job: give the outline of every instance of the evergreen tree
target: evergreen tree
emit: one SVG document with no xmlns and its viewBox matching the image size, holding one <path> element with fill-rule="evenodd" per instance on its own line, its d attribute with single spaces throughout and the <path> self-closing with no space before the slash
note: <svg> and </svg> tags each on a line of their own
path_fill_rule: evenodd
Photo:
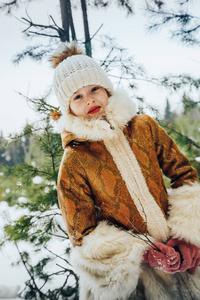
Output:
<svg viewBox="0 0 200 300">
<path fill-rule="evenodd" d="M 67 254 L 69 251 L 69 244 L 67 235 L 62 220 L 61 214 L 58 208 L 56 184 L 59 165 L 63 153 L 60 136 L 53 131 L 50 119 L 50 113 L 53 108 L 47 105 L 43 110 L 42 114 L 46 116 L 40 124 L 35 127 L 28 125 L 24 128 L 24 132 L 20 135 L 31 138 L 32 142 L 36 144 L 40 152 L 43 153 L 44 160 L 26 161 L 20 164 L 17 164 L 4 170 L 4 176 L 12 179 L 16 177 L 15 185 L 10 186 L 10 192 L 6 200 L 17 205 L 19 209 L 25 209 L 25 214 L 15 221 L 5 226 L 5 237 L 3 244 L 7 241 L 13 242 L 20 256 L 21 261 L 29 274 L 30 278 L 25 284 L 25 288 L 21 293 L 21 297 L 27 299 L 66 299 L 66 297 L 71 297 L 71 299 L 77 299 L 78 280 L 67 259 Z M 25 241 L 33 245 L 36 254 L 45 249 L 44 257 L 38 257 L 37 263 L 33 262 L 30 253 L 20 250 L 19 241 Z M 62 253 L 56 253 L 51 250 L 52 243 L 59 243 L 58 238 L 62 241 L 64 248 Z M 59 285 L 51 289 L 49 283 L 55 280 L 56 275 L 60 277 Z M 57 263 L 57 267 L 49 267 Z M 38 110 L 37 104 L 35 109 Z M 14 139 L 18 139 L 17 135 Z"/>
<path fill-rule="evenodd" d="M 200 44 L 199 34 L 200 26 L 200 19 L 198 13 L 198 9 L 195 9 L 197 3 L 191 0 L 177 0 L 170 2 L 164 0 L 160 1 L 156 0 L 150 1 L 146 0 L 146 9 L 151 21 L 150 25 L 148 26 L 151 31 L 156 30 L 162 30 L 163 27 L 170 29 L 172 39 L 176 39 L 189 46 L 199 46 Z M 193 101 L 189 96 L 184 93 L 182 100 L 183 113 L 178 115 L 173 113 L 171 115 L 171 119 L 169 118 L 170 114 L 170 108 L 167 102 L 165 113 L 165 119 L 159 123 L 165 128 L 168 133 L 176 142 L 182 150 L 189 158 L 191 162 L 198 171 L 200 176 L 199 169 L 200 165 L 198 160 L 200 147 L 199 134 L 200 123 L 199 108 L 199 101 Z M 194 88 L 198 89 L 200 85 L 200 81 L 199 78 L 195 79 L 188 75 L 176 75 L 178 76 L 173 76 L 173 84 L 171 85 L 176 91 L 180 86 L 185 84 L 189 86 L 191 91 Z M 163 81 L 167 83 L 172 77 L 164 77 Z M 195 14 L 192 13 L 192 8 Z"/>
<path fill-rule="evenodd" d="M 200 177 L 200 133 L 199 135 L 200 129 L 200 112 L 199 101 L 194 101 L 189 97 L 185 94 L 184 94 L 181 101 L 182 101 L 183 111 L 178 114 L 174 114 L 173 118 L 173 122 L 169 122 L 166 118 L 160 121 L 160 123 L 170 136 L 174 139 L 176 143 L 184 154 L 188 157 L 192 165 L 197 169 L 199 175 Z"/>
</svg>

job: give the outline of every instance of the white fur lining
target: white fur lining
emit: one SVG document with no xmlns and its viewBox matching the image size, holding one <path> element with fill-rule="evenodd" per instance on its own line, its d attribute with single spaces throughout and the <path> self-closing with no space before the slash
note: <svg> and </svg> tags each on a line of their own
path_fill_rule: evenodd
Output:
<svg viewBox="0 0 200 300">
<path fill-rule="evenodd" d="M 61 132 L 65 130 L 72 133 L 76 135 L 77 138 L 86 139 L 91 141 L 95 141 L 100 140 L 107 138 L 112 138 L 115 132 L 111 127 L 112 125 L 115 129 L 122 128 L 134 117 L 136 113 L 136 109 L 135 104 L 131 98 L 126 94 L 124 90 L 116 90 L 113 94 L 109 99 L 109 103 L 105 110 L 105 114 L 107 121 L 103 118 L 94 119 L 94 118 L 89 120 L 82 117 L 78 117 L 71 114 L 66 114 L 61 117 L 58 122 L 58 131 Z"/>
<path fill-rule="evenodd" d="M 148 232 L 157 240 L 162 241 L 166 241 L 169 236 L 169 229 L 167 225 L 167 222 L 160 208 L 157 204 L 155 200 L 149 191 L 148 187 L 137 160 L 122 130 L 118 130 L 118 131 L 112 140 L 105 140 L 104 142 L 108 150 L 111 154 L 125 182 L 130 195 L 134 202 L 136 206 L 138 211 L 147 225 Z"/>
<path fill-rule="evenodd" d="M 123 300 L 127 299 L 136 287 L 141 270 L 140 266 L 143 255 L 149 246 L 138 237 L 146 238 L 143 236 L 133 237 L 127 232 L 119 229 L 112 225 L 108 225 L 106 221 L 102 221 L 89 235 L 84 237 L 82 246 L 73 248 L 71 255 L 71 261 L 81 279 L 80 284 L 80 300 L 96 299 L 101 300 L 114 300 L 119 299 Z"/>
<path fill-rule="evenodd" d="M 183 239 L 187 242 L 190 242 L 200 248 L 200 184 L 196 182 L 190 185 L 186 184 L 180 187 L 169 191 L 169 212 L 168 225 L 171 230 L 171 236 L 174 238 Z"/>
<path fill-rule="evenodd" d="M 176 295 L 177 291 L 176 284 L 177 283 L 175 278 L 172 274 L 161 271 L 151 267 L 147 264 L 143 264 L 143 271 L 141 274 L 140 278 L 143 283 L 145 290 L 145 299 L 150 300 L 168 300 L 177 299 Z"/>
<path fill-rule="evenodd" d="M 151 267 L 147 264 L 143 264 L 143 271 L 140 276 L 140 280 L 141 280 L 144 286 L 145 290 L 145 300 L 168 300 L 177 299 L 175 300 L 182 299 L 191 299 L 196 300 L 200 299 L 200 268 L 197 269 L 196 273 L 192 276 L 186 272 L 182 273 L 178 273 L 172 274 L 161 271 Z"/>
</svg>

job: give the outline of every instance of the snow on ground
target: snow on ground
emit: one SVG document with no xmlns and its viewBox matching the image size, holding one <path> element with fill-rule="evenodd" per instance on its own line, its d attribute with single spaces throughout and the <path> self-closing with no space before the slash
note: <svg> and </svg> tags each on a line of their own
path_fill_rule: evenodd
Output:
<svg viewBox="0 0 200 300">
<path fill-rule="evenodd" d="M 13 295 L 16 294 L 16 290 L 22 290 L 24 286 L 24 282 L 30 278 L 27 272 L 22 264 L 12 266 L 12 264 L 19 260 L 19 255 L 17 250 L 14 244 L 10 243 L 0 248 L 0 299 L 9 299 L 3 296 L 3 292 L 8 293 L 13 291 Z M 9 207 L 7 203 L 2 201 L 0 204 L 0 240 L 2 240 L 3 228 L 7 220 L 14 220 L 18 218 L 25 213 L 28 213 L 28 210 L 22 209 L 18 209 L 14 206 L 15 207 Z M 56 238 L 53 238 L 48 244 L 48 249 L 66 258 L 63 254 L 68 244 L 68 240 L 64 240 Z M 38 260 L 38 258 L 45 257 L 49 256 L 49 252 L 44 249 L 37 255 L 33 255 L 32 263 L 35 264 Z M 53 282 L 51 282 L 51 289 L 55 287 L 60 286 L 60 283 L 65 280 L 65 276 L 61 277 L 57 276 Z M 21 251 L 26 251 L 30 252 L 33 251 L 31 246 L 24 242 L 20 242 L 18 245 Z M 56 221 L 64 228 L 63 220 L 61 216 L 56 216 Z M 51 264 L 51 269 L 50 271 L 54 270 L 58 271 L 58 267 L 55 262 Z M 60 264 L 62 266 L 62 260 L 61 260 L 56 262 Z M 63 236 L 62 231 L 56 233 Z M 12 299 L 19 299 L 17 298 L 9 298 Z M 50 212 L 46 212 L 47 215 Z"/>
<path fill-rule="evenodd" d="M 19 289 L 20 287 L 19 286 L 15 286 L 1 285 L 0 283 L 0 299 L 16 299 L 17 295 L 18 291 L 19 293 Z"/>
<path fill-rule="evenodd" d="M 28 275 L 25 270 L 23 266 L 19 265 L 20 266 L 12 266 L 12 262 L 13 263 L 20 259 L 17 250 L 13 244 L 9 244 L 0 248 L 0 299 L 7 299 L 6 296 L 10 295 L 12 300 L 11 294 L 12 292 L 14 297 L 19 289 L 22 288 L 24 282 L 28 279 Z M 18 211 L 17 211 L 15 207 L 10 208 L 6 202 L 0 202 L 0 236 L 2 241 L 3 227 L 5 224 L 7 218 L 14 219 L 20 215 Z"/>
</svg>

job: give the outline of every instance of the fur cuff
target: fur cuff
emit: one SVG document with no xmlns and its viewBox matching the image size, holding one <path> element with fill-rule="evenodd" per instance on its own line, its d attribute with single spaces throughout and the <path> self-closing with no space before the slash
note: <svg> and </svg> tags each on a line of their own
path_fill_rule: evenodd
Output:
<svg viewBox="0 0 200 300">
<path fill-rule="evenodd" d="M 114 300 L 119 299 L 123 300 L 127 299 L 136 287 L 140 273 L 140 265 L 144 253 L 149 246 L 139 238 L 131 236 L 128 232 L 119 229 L 112 225 L 109 225 L 104 221 L 98 225 L 94 231 L 87 236 L 84 237 L 82 246 L 73 248 L 71 255 L 71 261 L 77 273 L 80 277 L 80 299 L 83 300 L 89 299 L 108 300 Z M 143 235 L 141 238 L 145 238 Z"/>
<path fill-rule="evenodd" d="M 186 184 L 180 187 L 169 191 L 169 212 L 168 225 L 171 230 L 171 235 L 173 238 L 184 239 L 185 241 L 200 247 L 200 184 L 196 182 L 190 185 Z"/>
</svg>

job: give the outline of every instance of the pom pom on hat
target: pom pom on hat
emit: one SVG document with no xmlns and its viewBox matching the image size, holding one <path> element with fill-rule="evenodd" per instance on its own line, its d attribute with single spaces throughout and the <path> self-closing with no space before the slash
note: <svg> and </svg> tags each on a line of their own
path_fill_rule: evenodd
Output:
<svg viewBox="0 0 200 300">
<path fill-rule="evenodd" d="M 55 54 L 49 59 L 52 64 L 53 68 L 55 68 L 65 59 L 71 56 L 75 55 L 79 55 L 84 54 L 84 53 L 81 48 L 79 48 L 77 44 L 74 42 L 72 42 L 71 45 L 66 43 L 61 44 L 58 48 Z"/>
<path fill-rule="evenodd" d="M 98 85 L 104 88 L 112 95 L 113 91 L 113 87 L 111 82 L 104 71 L 96 61 L 92 58 L 86 55 L 84 55 L 80 48 L 73 42 L 72 44 L 67 43 L 63 43 L 58 49 L 56 53 L 50 58 L 50 60 L 55 69 L 54 80 L 54 88 L 62 113 L 66 114 L 70 114 L 69 105 L 70 99 L 76 91 L 85 86 L 90 85 Z"/>
</svg>

